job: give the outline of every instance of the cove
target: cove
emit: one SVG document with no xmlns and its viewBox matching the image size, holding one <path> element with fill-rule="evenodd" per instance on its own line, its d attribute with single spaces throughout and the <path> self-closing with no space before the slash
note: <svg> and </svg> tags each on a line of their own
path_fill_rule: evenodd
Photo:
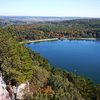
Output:
<svg viewBox="0 0 100 100">
<path fill-rule="evenodd" d="M 91 79 L 94 83 L 99 84 L 100 84 L 100 41 L 98 40 L 54 40 L 56 41 L 52 41 L 38 42 L 25 44 L 25 46 L 29 48 L 33 51 L 40 53 L 41 55 L 42 56 L 48 60 L 50 64 L 51 64 L 55 67 L 60 68 L 66 70 L 70 72 L 72 72 L 78 75 L 83 76 L 88 79 Z"/>
</svg>

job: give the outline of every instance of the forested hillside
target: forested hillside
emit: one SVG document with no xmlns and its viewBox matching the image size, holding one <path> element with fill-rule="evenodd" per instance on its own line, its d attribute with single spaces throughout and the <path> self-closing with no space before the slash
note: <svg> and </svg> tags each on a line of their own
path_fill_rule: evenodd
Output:
<svg viewBox="0 0 100 100">
<path fill-rule="evenodd" d="M 56 69 L 50 65 L 46 59 L 42 58 L 39 54 L 35 53 L 21 45 L 16 41 L 16 35 L 14 35 L 17 31 L 16 29 L 15 32 L 12 36 L 12 34 L 14 31 L 10 30 L 12 27 L 9 30 L 8 34 L 7 31 L 7 30 L 0 29 L 0 70 L 2 71 L 5 82 L 9 81 L 10 80 L 14 80 L 19 84 L 28 80 L 30 83 L 30 89 L 31 91 L 25 95 L 25 99 L 28 100 L 99 100 L 100 98 L 100 86 L 98 85 L 99 86 L 94 85 L 91 81 L 83 78 L 84 77 L 77 76 L 73 74 L 66 71 L 60 70 L 61 69 Z M 24 28 L 17 26 L 16 26 L 13 28 L 18 27 L 20 31 L 20 29 L 27 33 L 28 32 L 26 32 L 29 27 L 30 30 L 30 25 L 26 30 L 25 26 Z M 11 31 L 11 33 L 9 32 Z M 19 34 L 20 36 L 20 33 Z"/>
<path fill-rule="evenodd" d="M 7 32 L 9 32 L 14 36 L 16 37 L 17 41 L 34 40 L 40 39 L 51 38 L 60 38 L 64 37 L 69 38 L 76 38 L 74 39 L 81 38 L 100 38 L 100 19 L 78 19 L 74 20 L 69 20 L 54 22 L 42 22 L 30 24 L 20 25 L 11 25 L 4 28 Z"/>
</svg>

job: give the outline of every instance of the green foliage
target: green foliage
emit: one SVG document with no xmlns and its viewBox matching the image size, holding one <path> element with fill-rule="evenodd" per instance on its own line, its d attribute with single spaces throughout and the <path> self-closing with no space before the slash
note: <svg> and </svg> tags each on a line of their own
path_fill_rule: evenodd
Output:
<svg viewBox="0 0 100 100">
<path fill-rule="evenodd" d="M 29 50 L 30 55 L 34 63 L 35 64 L 40 67 L 44 68 L 48 71 L 51 71 L 52 67 L 45 58 L 44 58 L 38 53 L 32 52 L 34 51 Z"/>
<path fill-rule="evenodd" d="M 36 66 L 33 70 L 33 74 L 32 79 L 31 81 L 35 83 L 33 84 L 39 87 L 43 87 L 44 85 L 44 83 L 46 83 L 50 74 L 49 73 L 48 71 L 42 68 Z M 38 73 L 38 74 L 37 75 L 37 73 Z"/>
<path fill-rule="evenodd" d="M 16 42 L 10 35 L 6 33 L 2 30 L 0 30 L 0 67 L 2 70 L 4 74 L 6 80 L 9 80 L 14 78 L 15 79 L 19 82 L 24 82 L 26 80 L 31 78 L 32 72 L 32 66 L 33 68 L 32 60 L 29 55 L 28 50 L 22 46 L 17 43 Z"/>
</svg>

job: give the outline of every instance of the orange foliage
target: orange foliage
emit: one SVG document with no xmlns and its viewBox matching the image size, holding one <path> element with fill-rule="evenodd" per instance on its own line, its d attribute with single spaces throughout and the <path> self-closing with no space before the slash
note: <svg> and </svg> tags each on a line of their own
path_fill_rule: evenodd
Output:
<svg viewBox="0 0 100 100">
<path fill-rule="evenodd" d="M 55 93 L 54 92 L 51 87 L 52 86 L 45 86 L 47 87 L 43 87 L 39 88 L 39 92 L 44 93 L 49 93 L 47 94 L 51 93 Z"/>
</svg>

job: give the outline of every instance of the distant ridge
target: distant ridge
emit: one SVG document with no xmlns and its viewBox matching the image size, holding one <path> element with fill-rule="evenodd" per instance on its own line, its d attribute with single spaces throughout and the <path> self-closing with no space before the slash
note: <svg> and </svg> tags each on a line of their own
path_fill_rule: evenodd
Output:
<svg viewBox="0 0 100 100">
<path fill-rule="evenodd" d="M 5 19 L 10 20 L 14 21 L 12 20 L 19 21 L 32 21 L 36 22 L 49 21 L 56 21 L 69 20 L 77 19 L 81 19 L 81 17 L 60 17 L 46 16 L 0 16 L 0 19 L 4 19 L 7 20 Z"/>
<path fill-rule="evenodd" d="M 61 17 L 57 16 L 59 17 L 55 16 L 0 16 L 0 27 L 5 27 L 11 25 L 22 25 L 29 24 L 40 23 L 55 22 L 59 22 L 63 21 L 61 22 L 71 20 L 88 19 L 100 19 L 98 18 L 81 17 Z"/>
</svg>

